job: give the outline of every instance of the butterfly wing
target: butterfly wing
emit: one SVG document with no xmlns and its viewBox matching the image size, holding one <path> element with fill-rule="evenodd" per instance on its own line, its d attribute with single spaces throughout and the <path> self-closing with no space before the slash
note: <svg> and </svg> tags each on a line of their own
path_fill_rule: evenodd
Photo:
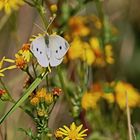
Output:
<svg viewBox="0 0 140 140">
<path fill-rule="evenodd" d="M 52 67 L 55 66 L 59 65 L 63 60 L 64 55 L 65 55 L 69 48 L 69 44 L 68 43 L 65 39 L 60 36 L 56 35 L 50 35 L 49 37 L 49 41 L 50 55 L 50 64 Z"/>
<path fill-rule="evenodd" d="M 31 49 L 31 51 L 37 59 L 38 63 L 43 67 L 45 67 L 49 66 L 49 58 L 50 56 L 49 55 L 50 49 L 46 46 L 44 37 L 42 36 L 43 37 L 39 37 L 32 41 L 30 51 Z"/>
</svg>

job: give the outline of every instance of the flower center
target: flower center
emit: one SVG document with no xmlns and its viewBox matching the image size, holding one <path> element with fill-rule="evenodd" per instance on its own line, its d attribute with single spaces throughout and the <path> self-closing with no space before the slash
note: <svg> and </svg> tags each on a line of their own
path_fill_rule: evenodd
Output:
<svg viewBox="0 0 140 140">
<path fill-rule="evenodd" d="M 77 134 L 76 130 L 72 130 L 74 131 L 70 131 L 68 135 L 70 139 L 71 140 L 76 140 L 78 136 L 78 132 Z"/>
</svg>

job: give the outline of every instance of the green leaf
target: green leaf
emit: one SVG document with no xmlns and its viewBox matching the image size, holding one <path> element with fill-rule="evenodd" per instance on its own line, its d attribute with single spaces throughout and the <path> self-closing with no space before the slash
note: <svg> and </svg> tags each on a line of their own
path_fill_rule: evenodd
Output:
<svg viewBox="0 0 140 140">
<path fill-rule="evenodd" d="M 30 129 L 26 130 L 22 128 L 18 128 L 19 131 L 23 132 L 28 136 L 32 138 L 33 134 L 32 130 Z"/>
<path fill-rule="evenodd" d="M 48 73 L 46 73 L 43 77 L 39 77 L 35 79 L 35 80 L 30 86 L 23 94 L 23 95 L 11 108 L 0 120 L 0 124 L 11 114 L 23 103 L 34 90 L 41 82 Z"/>
<path fill-rule="evenodd" d="M 113 87 L 105 86 L 103 89 L 104 92 L 107 93 L 113 93 L 114 92 L 114 88 Z"/>
</svg>

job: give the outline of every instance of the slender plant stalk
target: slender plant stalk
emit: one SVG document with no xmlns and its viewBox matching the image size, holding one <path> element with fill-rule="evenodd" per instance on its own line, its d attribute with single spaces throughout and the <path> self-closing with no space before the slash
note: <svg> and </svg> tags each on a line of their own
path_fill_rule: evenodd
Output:
<svg viewBox="0 0 140 140">
<path fill-rule="evenodd" d="M 8 20 L 10 16 L 9 14 L 4 16 L 0 19 L 0 30 L 1 32 L 1 28 L 2 30 L 5 24 Z"/>
<path fill-rule="evenodd" d="M 98 12 L 98 14 L 100 18 L 102 25 L 101 35 L 103 46 L 105 45 L 105 26 L 104 19 L 105 21 L 104 17 L 105 19 L 104 14 L 103 7 L 102 3 L 104 3 L 99 0 L 96 0 L 95 3 L 96 3 L 96 7 Z"/>
<path fill-rule="evenodd" d="M 36 79 L 37 77 L 37 75 L 34 64 L 32 61 L 32 66 L 35 77 Z"/>
<path fill-rule="evenodd" d="M 131 123 L 130 110 L 128 104 L 128 96 L 126 91 L 126 104 L 127 118 L 128 128 L 129 140 L 133 140 L 132 134 Z"/>
<path fill-rule="evenodd" d="M 60 70 L 60 67 L 57 67 L 57 71 L 59 79 L 61 86 L 61 87 L 63 90 L 65 94 L 67 99 L 69 99 L 69 97 L 67 93 L 67 90 L 65 84 L 64 79 Z"/>
<path fill-rule="evenodd" d="M 23 1 L 32 7 L 36 6 L 32 3 L 26 0 Z"/>
<path fill-rule="evenodd" d="M 32 75 L 31 75 L 29 71 L 29 67 L 27 67 L 26 70 L 24 70 L 29 76 L 32 80 L 34 79 Z"/>
<path fill-rule="evenodd" d="M 40 16 L 45 27 L 46 30 L 48 27 L 48 22 L 46 16 L 46 11 L 45 11 L 43 6 L 37 6 L 36 8 Z"/>
</svg>

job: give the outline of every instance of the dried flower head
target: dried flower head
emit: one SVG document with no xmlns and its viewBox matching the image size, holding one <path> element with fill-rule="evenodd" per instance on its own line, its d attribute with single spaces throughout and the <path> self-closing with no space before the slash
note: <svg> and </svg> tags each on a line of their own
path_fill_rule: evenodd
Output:
<svg viewBox="0 0 140 140">
<path fill-rule="evenodd" d="M 0 89 L 0 99 L 3 101 L 7 101 L 11 99 L 9 95 L 4 89 Z"/>
<path fill-rule="evenodd" d="M 57 87 L 53 88 L 52 91 L 53 95 L 60 96 L 62 93 L 62 89 Z"/>
</svg>

